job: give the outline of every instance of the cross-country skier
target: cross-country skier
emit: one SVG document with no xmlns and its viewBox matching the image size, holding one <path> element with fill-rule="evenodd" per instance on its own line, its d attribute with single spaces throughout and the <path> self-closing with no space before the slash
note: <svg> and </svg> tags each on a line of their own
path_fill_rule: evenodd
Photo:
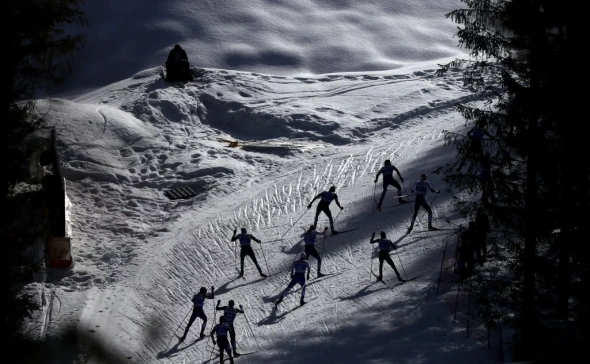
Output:
<svg viewBox="0 0 590 364">
<path fill-rule="evenodd" d="M 334 228 L 332 215 L 329 208 L 330 203 L 334 200 L 338 207 L 342 210 L 343 208 L 339 203 L 337 194 L 335 192 L 336 187 L 332 185 L 328 191 L 324 191 L 314 197 L 312 201 L 308 204 L 308 209 L 312 207 L 313 202 L 317 199 L 321 199 L 317 206 L 313 225 L 317 225 L 317 223 L 320 212 L 324 212 L 329 219 L 331 232 L 334 235 L 338 233 Z"/>
<path fill-rule="evenodd" d="M 305 249 L 305 253 L 308 258 L 311 256 L 315 257 L 318 262 L 317 271 L 317 277 L 321 277 L 325 275 L 321 273 L 321 266 L 322 260 L 320 256 L 315 247 L 315 240 L 318 235 L 326 235 L 328 229 L 326 226 L 323 232 L 319 232 L 315 231 L 317 226 L 311 225 L 307 231 L 300 236 L 304 239 Z"/>
<path fill-rule="evenodd" d="M 289 284 L 286 289 L 282 292 L 280 297 L 275 303 L 275 307 L 282 302 L 283 299 L 295 285 L 295 284 L 299 284 L 302 288 L 301 292 L 300 305 L 304 305 L 306 303 L 304 299 L 305 295 L 306 285 L 306 276 L 309 280 L 310 270 L 310 266 L 306 259 L 306 254 L 302 252 L 299 255 L 298 259 L 292 263 L 291 270 L 291 280 Z"/>
<path fill-rule="evenodd" d="M 498 164 L 492 160 L 489 152 L 486 152 L 482 158 L 480 162 L 480 172 L 479 176 L 481 181 L 482 193 L 482 203 L 485 205 L 489 205 L 490 201 L 495 204 L 495 188 L 491 170 L 492 166 Z"/>
<path fill-rule="evenodd" d="M 421 206 L 427 211 L 428 215 L 428 230 L 438 230 L 432 224 L 432 212 L 431 208 L 426 199 L 426 195 L 429 190 L 434 193 L 438 193 L 441 191 L 432 188 L 430 184 L 427 180 L 426 174 L 421 174 L 420 180 L 416 182 L 414 188 L 410 191 L 415 194 L 415 199 L 414 210 L 410 225 L 407 231 L 409 233 L 412 231 L 419 209 Z"/>
<path fill-rule="evenodd" d="M 462 278 L 466 278 L 471 275 L 474 271 L 474 248 L 476 236 L 476 223 L 473 221 L 469 221 L 468 228 L 467 230 L 462 232 L 460 236 L 459 253 L 458 266 L 459 264 L 459 273 L 461 274 Z"/>
<path fill-rule="evenodd" d="M 383 174 L 383 190 L 379 201 L 377 205 L 378 209 L 381 210 L 381 206 L 386 194 L 387 189 L 390 184 L 397 189 L 399 198 L 399 203 L 406 203 L 409 201 L 403 200 L 402 195 L 401 187 L 399 183 L 393 178 L 393 172 L 396 172 L 402 184 L 404 181 L 399 171 L 396 167 L 391 164 L 390 160 L 385 160 L 384 165 L 378 172 L 373 183 L 377 183 L 380 174 Z"/>
<path fill-rule="evenodd" d="M 467 134 L 470 139 L 469 146 L 468 146 L 464 156 L 459 165 L 456 171 L 460 171 L 467 159 L 471 159 L 480 160 L 483 155 L 483 150 L 482 141 L 484 136 L 493 137 L 486 130 L 475 125 Z"/>
<path fill-rule="evenodd" d="M 231 327 L 230 335 L 231 345 L 233 352 L 234 357 L 241 356 L 236 352 L 236 347 L 235 330 L 234 321 L 238 313 L 244 313 L 242 305 L 239 305 L 239 309 L 234 307 L 235 305 L 234 300 L 229 300 L 228 305 L 220 307 L 221 300 L 217 300 L 216 311 L 224 311 L 223 317 L 225 318 L 225 322 Z"/>
<path fill-rule="evenodd" d="M 381 282 L 382 278 L 383 263 L 386 262 L 392 267 L 399 281 L 401 282 L 405 281 L 401 276 L 395 266 L 389 254 L 391 248 L 397 249 L 397 246 L 390 241 L 391 240 L 386 239 L 386 233 L 382 231 L 380 233 L 381 239 L 375 239 L 370 241 L 370 244 L 378 243 L 379 255 L 379 274 L 377 278 Z"/>
<path fill-rule="evenodd" d="M 235 335 L 233 332 L 233 328 L 227 323 L 224 316 L 219 317 L 219 323 L 215 325 L 212 329 L 210 334 L 214 345 L 218 346 L 220 354 L 220 364 L 224 364 L 224 351 L 227 353 L 231 364 L 234 364 L 233 358 L 231 353 L 230 346 L 227 336 L 229 332 L 230 336 Z"/>
<path fill-rule="evenodd" d="M 206 316 L 203 308 L 205 299 L 214 299 L 214 288 L 212 285 L 210 294 L 208 293 L 205 287 L 201 287 L 198 293 L 193 296 L 192 301 L 194 305 L 192 314 L 186 327 L 183 335 L 180 339 L 180 342 L 184 341 L 191 326 L 197 317 L 201 318 L 203 322 L 202 323 L 200 334 L 200 338 L 204 338 L 204 331 L 206 327 L 207 321 L 207 316 Z"/>
<path fill-rule="evenodd" d="M 231 240 L 232 242 L 239 239 L 240 245 L 240 272 L 238 277 L 242 277 L 244 274 L 244 260 L 246 256 L 249 256 L 254 263 L 259 272 L 261 277 L 267 277 L 262 271 L 260 266 L 254 254 L 254 252 L 251 246 L 251 240 L 253 240 L 260 244 L 261 244 L 261 241 L 250 234 L 248 234 L 246 228 L 241 228 L 241 234 L 236 235 L 236 230 L 234 230 L 234 234 Z"/>
</svg>

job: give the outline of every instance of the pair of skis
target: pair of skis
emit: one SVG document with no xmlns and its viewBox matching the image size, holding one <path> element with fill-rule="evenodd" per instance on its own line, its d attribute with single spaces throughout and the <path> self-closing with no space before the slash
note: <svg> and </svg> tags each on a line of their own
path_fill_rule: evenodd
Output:
<svg viewBox="0 0 590 364">
<path fill-rule="evenodd" d="M 381 276 L 381 279 L 372 271 L 373 251 L 371 247 L 371 264 L 370 271 L 373 276 L 380 282 L 389 288 L 393 291 L 394 288 L 410 281 L 412 281 L 420 277 L 421 276 L 417 276 L 409 279 L 405 279 L 393 285 L 390 285 L 383 280 Z M 373 232 L 371 237 L 370 240 L 370 244 L 374 243 L 375 232 Z M 401 265 L 401 261 L 400 259 L 400 263 Z"/>
<path fill-rule="evenodd" d="M 405 279 L 402 281 L 391 285 L 384 281 L 383 279 L 379 280 L 377 275 L 376 274 L 372 272 L 373 276 L 378 279 L 376 280 L 382 283 L 386 286 L 392 290 L 393 290 L 393 288 L 400 286 L 408 282 L 414 281 L 415 280 L 421 277 L 421 275 L 409 279 Z"/>
<path fill-rule="evenodd" d="M 403 195 L 401 196 L 393 196 L 392 199 L 400 199 L 399 203 L 386 207 L 389 208 L 395 207 L 399 206 L 404 205 L 408 203 L 414 202 L 415 201 L 401 200 L 405 197 L 408 197 L 408 195 Z M 382 211 L 381 205 L 379 204 L 379 200 L 378 202 L 376 198 L 374 201 L 376 201 L 375 202 L 379 211 Z"/>
</svg>

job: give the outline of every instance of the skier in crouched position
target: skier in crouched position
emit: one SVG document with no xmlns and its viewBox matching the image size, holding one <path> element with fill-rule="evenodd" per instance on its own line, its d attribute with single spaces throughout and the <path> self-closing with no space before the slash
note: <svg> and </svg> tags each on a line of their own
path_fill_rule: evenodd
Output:
<svg viewBox="0 0 590 364">
<path fill-rule="evenodd" d="M 239 305 L 239 309 L 234 307 L 236 303 L 232 300 L 229 300 L 228 305 L 220 307 L 221 300 L 217 300 L 216 311 L 223 311 L 223 315 L 225 322 L 231 327 L 230 334 L 230 341 L 233 352 L 233 357 L 238 357 L 241 355 L 237 353 L 235 334 L 235 330 L 234 321 L 238 313 L 244 313 L 242 305 Z"/>
<path fill-rule="evenodd" d="M 425 209 L 428 214 L 428 230 L 439 230 L 432 225 L 432 210 L 426 199 L 426 195 L 429 190 L 434 193 L 438 193 L 441 191 L 432 188 L 430 184 L 427 180 L 426 174 L 421 174 L 420 180 L 416 182 L 414 188 L 410 191 L 415 194 L 415 199 L 414 210 L 410 225 L 407 231 L 409 233 L 412 231 L 419 209 L 421 206 Z"/>
<path fill-rule="evenodd" d="M 233 328 L 226 321 L 224 316 L 219 317 L 219 323 L 214 326 L 210 334 L 214 345 L 218 346 L 220 354 L 220 364 L 224 364 L 224 350 L 228 355 L 228 357 L 231 364 L 235 364 L 231 353 L 230 346 L 228 339 L 228 334 L 235 336 L 235 333 L 233 333 Z"/>
<path fill-rule="evenodd" d="M 310 266 L 306 259 L 306 254 L 302 252 L 299 255 L 298 259 L 293 262 L 290 270 L 291 272 L 291 280 L 290 282 L 279 298 L 275 303 L 275 307 L 282 302 L 283 299 L 296 284 L 298 284 L 302 287 L 301 292 L 300 305 L 304 305 L 305 303 L 306 277 L 309 279 L 310 271 Z"/>
<path fill-rule="evenodd" d="M 307 231 L 300 236 L 304 239 L 305 249 L 305 253 L 308 258 L 311 256 L 315 257 L 318 263 L 317 270 L 317 277 L 321 277 L 325 275 L 321 273 L 321 268 L 322 260 L 320 256 L 315 247 L 315 240 L 318 235 L 326 235 L 328 229 L 326 226 L 323 232 L 316 232 L 316 225 L 311 225 Z"/>
<path fill-rule="evenodd" d="M 201 287 L 198 293 L 193 296 L 192 301 L 194 305 L 193 310 L 188 323 L 186 327 L 183 335 L 180 339 L 180 342 L 184 341 L 191 326 L 197 317 L 201 318 L 203 322 L 202 323 L 200 334 L 200 338 L 204 338 L 204 331 L 206 327 L 207 321 L 207 317 L 204 312 L 203 306 L 204 306 L 205 299 L 214 299 L 214 288 L 212 285 L 210 294 L 208 293 L 205 287 Z"/>
<path fill-rule="evenodd" d="M 240 271 L 238 277 L 242 277 L 244 274 L 244 260 L 246 256 L 249 256 L 254 263 L 259 272 L 261 277 L 266 277 L 266 274 L 263 273 L 259 264 L 254 254 L 254 252 L 251 246 L 251 240 L 253 240 L 260 244 L 261 244 L 261 241 L 250 234 L 247 234 L 247 230 L 244 228 L 241 229 L 241 234 L 236 235 L 236 229 L 231 240 L 231 242 L 235 241 L 239 239 L 240 245 Z"/>
<path fill-rule="evenodd" d="M 393 177 L 393 172 L 396 172 L 402 184 L 404 181 L 399 171 L 396 167 L 391 164 L 390 160 L 385 160 L 384 165 L 378 172 L 373 183 L 377 183 L 380 174 L 383 174 L 383 190 L 380 199 L 377 204 L 378 209 L 381 210 L 382 203 L 385 197 L 388 186 L 391 185 L 397 189 L 400 204 L 409 202 L 402 198 L 401 186 Z"/>
<path fill-rule="evenodd" d="M 380 281 L 382 281 L 383 273 L 382 275 L 383 267 L 383 263 L 386 262 L 392 267 L 400 283 L 405 281 L 401 276 L 396 268 L 394 263 L 389 254 L 391 248 L 397 249 L 397 246 L 390 241 L 391 240 L 386 239 L 386 233 L 382 231 L 380 233 L 380 239 L 371 239 L 370 244 L 378 243 L 379 255 L 379 274 L 377 278 Z"/>
<path fill-rule="evenodd" d="M 321 199 L 317 206 L 313 225 L 317 226 L 317 223 L 320 212 L 324 212 L 328 218 L 330 223 L 330 227 L 332 235 L 339 233 L 334 228 L 333 220 L 331 212 L 329 208 L 330 204 L 333 200 L 342 211 L 343 208 L 338 201 L 338 197 L 335 191 L 336 187 L 332 185 L 328 191 L 324 191 L 314 197 L 312 201 L 308 204 L 308 209 L 312 207 L 313 202 L 318 199 Z"/>
</svg>

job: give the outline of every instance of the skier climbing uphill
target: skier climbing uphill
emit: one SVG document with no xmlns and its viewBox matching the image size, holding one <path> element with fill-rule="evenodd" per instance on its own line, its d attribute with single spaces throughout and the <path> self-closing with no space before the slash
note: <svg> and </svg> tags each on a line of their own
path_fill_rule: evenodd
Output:
<svg viewBox="0 0 590 364">
<path fill-rule="evenodd" d="M 324 212 L 329 219 L 330 225 L 330 229 L 333 236 L 339 232 L 334 229 L 333 219 L 329 206 L 333 200 L 342 211 L 343 208 L 338 201 L 338 197 L 335 192 L 336 188 L 335 186 L 331 186 L 329 190 L 322 192 L 316 196 L 314 198 L 308 205 L 308 209 L 312 207 L 313 202 L 318 199 L 321 199 L 317 206 L 313 225 L 317 226 L 317 223 L 320 212 Z"/>
<path fill-rule="evenodd" d="M 203 306 L 204 306 L 205 299 L 214 299 L 214 287 L 211 287 L 211 291 L 212 292 L 208 293 L 205 287 L 201 287 L 198 293 L 193 296 L 192 301 L 194 305 L 193 310 L 188 323 L 186 327 L 183 335 L 180 339 L 180 342 L 184 341 L 191 326 L 197 317 L 201 318 L 203 322 L 202 323 L 200 334 L 200 338 L 204 338 L 204 331 L 206 327 L 207 321 L 207 317 L 204 312 Z"/>
<path fill-rule="evenodd" d="M 404 280 L 399 273 L 394 264 L 389 254 L 391 249 L 397 249 L 396 245 L 386 238 L 386 233 L 382 231 L 380 233 L 380 239 L 375 239 L 370 241 L 370 244 L 378 243 L 379 255 L 379 274 L 377 278 L 380 281 L 382 281 L 383 273 L 383 263 L 386 262 L 392 267 L 397 277 L 400 282 L 404 282 Z"/>
<path fill-rule="evenodd" d="M 228 334 L 232 335 L 233 329 L 229 324 L 225 322 L 225 317 L 221 316 L 219 319 L 219 323 L 214 326 L 210 334 L 214 345 L 218 345 L 219 351 L 220 360 L 220 364 L 224 364 L 224 351 L 227 353 L 231 364 L 234 364 L 233 358 L 230 349 L 230 345 L 227 338 Z M 215 336 L 217 339 L 216 341 Z"/>
<path fill-rule="evenodd" d="M 396 188 L 398 193 L 399 199 L 399 203 L 406 203 L 409 201 L 403 200 L 402 195 L 401 187 L 399 183 L 393 178 L 393 172 L 396 172 L 402 184 L 404 181 L 399 171 L 396 167 L 391 164 L 390 160 L 385 160 L 384 165 L 378 172 L 373 183 L 377 183 L 379 175 L 383 174 L 383 190 L 380 199 L 377 204 L 378 209 L 381 211 L 381 206 L 386 194 L 387 189 L 389 185 L 391 185 Z"/>
<path fill-rule="evenodd" d="M 425 209 L 428 214 L 428 230 L 439 230 L 432 226 L 432 210 L 426 199 L 426 195 L 429 190 L 434 193 L 438 193 L 441 191 L 432 188 L 430 184 L 427 180 L 426 174 L 421 174 L 420 180 L 416 182 L 414 188 L 410 191 L 416 195 L 413 214 L 410 225 L 407 232 L 409 233 L 412 231 L 419 209 L 421 206 Z"/>
<path fill-rule="evenodd" d="M 291 280 L 290 282 L 279 298 L 275 303 L 275 307 L 281 303 L 283 299 L 296 284 L 298 284 L 302 287 L 301 292 L 300 305 L 304 305 L 306 303 L 304 299 L 305 295 L 306 283 L 306 275 L 309 280 L 310 270 L 310 266 L 306 259 L 306 253 L 300 253 L 298 259 L 292 263 L 291 270 Z"/>
<path fill-rule="evenodd" d="M 233 300 L 229 300 L 228 305 L 220 307 L 221 300 L 217 300 L 216 311 L 223 311 L 223 316 L 226 323 L 230 326 L 231 330 L 229 331 L 230 335 L 230 340 L 233 351 L 233 357 L 239 357 L 241 354 L 237 353 L 234 321 L 238 313 L 244 313 L 242 305 L 241 304 L 239 309 L 235 307 L 235 303 Z"/>
<path fill-rule="evenodd" d="M 321 273 L 321 266 L 322 260 L 320 256 L 315 247 L 315 240 L 318 235 L 326 235 L 328 228 L 326 227 L 323 232 L 316 232 L 316 225 L 311 225 L 307 231 L 300 236 L 304 239 L 305 249 L 305 253 L 307 257 L 313 256 L 318 261 L 317 272 L 317 277 L 321 277 L 325 275 Z"/>
<path fill-rule="evenodd" d="M 241 234 L 236 235 L 236 229 L 231 240 L 231 242 L 235 241 L 239 239 L 240 245 L 240 271 L 238 277 L 242 277 L 244 274 L 244 260 L 246 256 L 249 256 L 254 263 L 259 272 L 261 277 L 266 277 L 266 274 L 263 273 L 259 264 L 254 254 L 254 252 L 251 246 L 251 240 L 253 240 L 260 244 L 261 244 L 261 241 L 250 234 L 247 234 L 247 230 L 244 228 L 241 229 Z"/>
</svg>

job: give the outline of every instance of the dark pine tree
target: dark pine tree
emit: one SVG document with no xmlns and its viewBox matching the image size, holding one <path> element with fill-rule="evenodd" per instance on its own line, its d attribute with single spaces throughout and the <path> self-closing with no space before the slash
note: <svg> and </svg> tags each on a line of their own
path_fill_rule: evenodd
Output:
<svg viewBox="0 0 590 364">
<path fill-rule="evenodd" d="M 559 355 L 575 355 L 575 341 L 556 338 L 553 346 L 544 341 L 544 333 L 555 332 L 555 320 L 559 320 L 567 332 L 581 333 L 588 317 L 588 301 L 581 292 L 588 289 L 588 248 L 582 239 L 587 237 L 589 178 L 588 147 L 576 116 L 576 68 L 573 63 L 580 58 L 580 24 L 573 18 L 571 1 L 543 0 L 462 0 L 466 7 L 446 15 L 461 26 L 457 33 L 460 45 L 470 51 L 470 60 L 457 60 L 441 67 L 441 74 L 452 68 L 463 68 L 465 85 L 481 95 L 481 102 L 456 106 L 469 127 L 475 126 L 487 132 L 488 138 L 482 143 L 480 152 L 475 153 L 469 137 L 448 132 L 445 141 L 457 148 L 457 161 L 439 169 L 451 187 L 467 193 L 471 198 L 458 201 L 457 208 L 466 214 L 481 205 L 504 233 L 505 248 L 503 252 L 511 270 L 503 273 L 502 284 L 491 284 L 483 278 L 478 281 L 488 297 L 511 294 L 507 286 L 518 287 L 511 291 L 515 300 L 494 299 L 507 307 L 499 308 L 485 304 L 482 312 L 486 321 L 510 317 L 497 312 L 514 311 L 516 319 L 511 322 L 517 330 L 514 360 L 552 360 Z"/>
<path fill-rule="evenodd" d="M 83 25 L 87 22 L 81 7 L 83 0 L 8 0 L 3 2 L 0 20 L 4 30 L 2 34 L 2 73 L 0 105 L 0 164 L 2 168 L 0 175 L 0 225 L 0 236 L 5 248 L 3 252 L 4 261 L 0 275 L 3 279 L 0 283 L 1 291 L 0 306 L 2 341 L 6 348 L 5 352 L 17 353 L 16 357 L 26 357 L 25 353 L 18 350 L 16 333 L 22 320 L 36 307 L 27 295 L 20 295 L 10 270 L 11 262 L 19 253 L 21 237 L 28 232 L 15 230 L 14 218 L 18 215 L 11 209 L 15 184 L 28 178 L 28 165 L 24 142 L 25 138 L 42 121 L 29 119 L 34 106 L 33 98 L 61 83 L 70 70 L 70 60 L 74 53 L 82 46 L 84 38 L 80 35 L 71 35 L 66 32 L 66 27 Z M 14 359 L 18 363 L 24 360 Z"/>
</svg>

